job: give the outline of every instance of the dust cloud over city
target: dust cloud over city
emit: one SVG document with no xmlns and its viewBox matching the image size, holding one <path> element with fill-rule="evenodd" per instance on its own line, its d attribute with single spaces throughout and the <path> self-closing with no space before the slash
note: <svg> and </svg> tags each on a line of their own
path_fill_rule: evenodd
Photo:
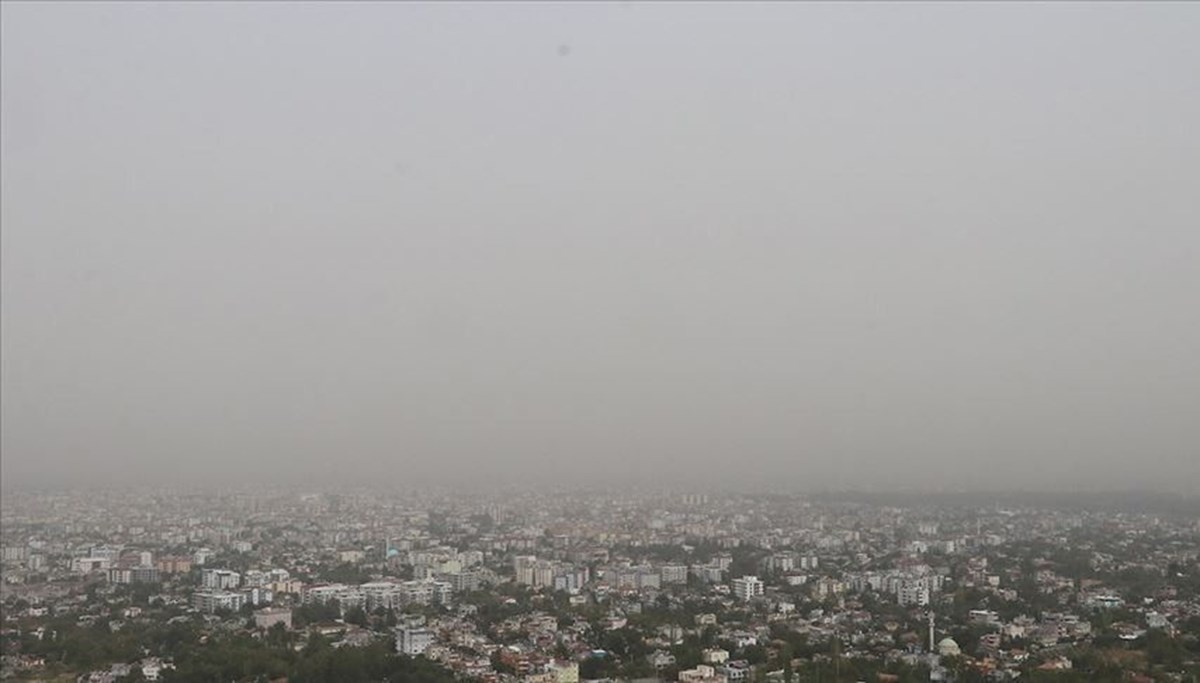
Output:
<svg viewBox="0 0 1200 683">
<path fill-rule="evenodd" d="M 1199 491 L 1200 463 L 1200 5 L 1194 4 L 629 4 L 2 4 L 2 478 L 5 489 L 101 485 L 616 485 L 857 490 Z"/>
</svg>

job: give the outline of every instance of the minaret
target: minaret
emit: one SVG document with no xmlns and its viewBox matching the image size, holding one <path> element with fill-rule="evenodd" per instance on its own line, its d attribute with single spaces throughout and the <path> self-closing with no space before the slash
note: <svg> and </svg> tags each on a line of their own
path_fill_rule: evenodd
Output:
<svg viewBox="0 0 1200 683">
<path fill-rule="evenodd" d="M 934 613 L 931 609 L 928 615 L 929 641 L 929 651 L 931 654 L 935 652 L 936 645 L 935 640 L 935 631 L 934 629 L 935 617 Z"/>
</svg>

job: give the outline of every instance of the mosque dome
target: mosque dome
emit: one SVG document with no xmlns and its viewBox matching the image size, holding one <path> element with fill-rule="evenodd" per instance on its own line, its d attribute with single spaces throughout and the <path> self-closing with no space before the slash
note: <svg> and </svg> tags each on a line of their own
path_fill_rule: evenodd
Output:
<svg viewBox="0 0 1200 683">
<path fill-rule="evenodd" d="M 961 650 L 957 642 L 951 638 L 947 637 L 940 641 L 937 646 L 938 652 L 941 656 L 957 656 L 961 654 Z"/>
</svg>

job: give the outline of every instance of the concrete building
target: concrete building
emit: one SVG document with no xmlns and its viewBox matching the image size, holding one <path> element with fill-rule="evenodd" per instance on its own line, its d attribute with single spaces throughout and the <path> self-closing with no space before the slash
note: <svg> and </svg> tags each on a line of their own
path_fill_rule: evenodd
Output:
<svg viewBox="0 0 1200 683">
<path fill-rule="evenodd" d="M 743 681 L 751 681 L 753 673 L 753 667 L 745 660 L 726 662 L 726 663 L 717 667 L 716 672 L 721 675 L 730 683 L 737 683 Z"/>
<path fill-rule="evenodd" d="M 343 584 L 324 584 L 320 585 L 307 586 L 303 589 L 301 595 L 302 604 L 325 604 L 333 600 L 340 600 L 351 588 Z"/>
<path fill-rule="evenodd" d="M 681 683 L 727 683 L 726 677 L 718 673 L 712 666 L 704 665 L 699 665 L 693 669 L 684 670 L 678 671 L 677 680 Z"/>
<path fill-rule="evenodd" d="M 363 583 L 359 588 L 364 593 L 365 609 L 369 612 L 378 608 L 389 609 L 399 609 L 403 604 L 402 590 L 399 583 L 387 581 Z"/>
<path fill-rule="evenodd" d="M 276 624 L 283 624 L 286 629 L 292 629 L 292 610 L 288 608 L 264 608 L 254 612 L 254 618 L 256 627 L 265 629 L 270 628 Z"/>
<path fill-rule="evenodd" d="M 157 559 L 155 563 L 156 568 L 163 574 L 186 573 L 190 571 L 192 566 L 192 558 L 185 556 L 165 556 Z"/>
<path fill-rule="evenodd" d="M 523 585 L 532 585 L 534 578 L 534 568 L 537 563 L 537 556 L 529 555 L 518 555 L 513 557 L 513 565 L 516 582 Z"/>
<path fill-rule="evenodd" d="M 661 671 L 676 664 L 676 657 L 669 652 L 662 650 L 657 650 L 647 656 L 647 661 L 657 671 Z"/>
<path fill-rule="evenodd" d="M 17 546 L 9 545 L 0 550 L 0 560 L 6 563 L 11 563 L 18 564 L 24 562 L 28 555 L 28 547 L 24 546 Z"/>
<path fill-rule="evenodd" d="M 108 582 L 115 584 L 156 583 L 159 581 L 159 572 L 157 568 L 153 567 L 140 566 L 129 568 L 112 568 L 108 570 Z"/>
<path fill-rule="evenodd" d="M 201 582 L 204 588 L 219 590 L 226 590 L 239 587 L 241 583 L 241 575 L 235 571 L 223 569 L 202 569 Z"/>
<path fill-rule="evenodd" d="M 396 649 L 397 653 L 409 656 L 422 655 L 434 643 L 434 635 L 432 631 L 423 627 L 404 626 L 396 629 Z"/>
<path fill-rule="evenodd" d="M 897 601 L 901 606 L 925 606 L 929 604 L 930 600 L 930 592 L 928 586 L 924 582 L 918 581 L 904 581 L 899 584 L 896 591 Z"/>
<path fill-rule="evenodd" d="M 764 583 L 755 576 L 744 576 L 733 581 L 732 590 L 734 596 L 743 601 L 751 601 L 754 597 L 764 595 Z"/>
<path fill-rule="evenodd" d="M 106 571 L 112 566 L 112 562 L 111 558 L 105 557 L 84 557 L 72 559 L 71 566 L 72 571 L 76 573 L 85 574 L 97 571 Z"/>
<path fill-rule="evenodd" d="M 661 567 L 661 582 L 664 584 L 684 584 L 687 582 L 688 570 L 687 565 L 669 564 Z"/>
<path fill-rule="evenodd" d="M 208 613 L 213 613 L 221 609 L 236 611 L 246 604 L 246 598 L 244 594 L 238 592 L 210 590 L 196 592 L 193 596 L 192 604 L 196 609 Z"/>
<path fill-rule="evenodd" d="M 693 565 L 690 570 L 692 574 L 702 581 L 709 583 L 718 583 L 723 581 L 725 570 L 718 565 L 713 564 L 711 565 Z"/>
<path fill-rule="evenodd" d="M 454 592 L 472 592 L 479 589 L 482 582 L 480 572 L 472 570 L 458 571 L 460 572 L 438 574 L 437 579 L 449 584 Z"/>
<path fill-rule="evenodd" d="M 797 567 L 796 557 L 790 553 L 777 553 L 768 558 L 767 565 L 772 572 L 783 573 L 793 572 Z"/>
</svg>

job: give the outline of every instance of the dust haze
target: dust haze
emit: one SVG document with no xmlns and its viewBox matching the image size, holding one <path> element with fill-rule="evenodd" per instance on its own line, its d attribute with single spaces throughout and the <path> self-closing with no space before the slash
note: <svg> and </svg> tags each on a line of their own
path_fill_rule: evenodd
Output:
<svg viewBox="0 0 1200 683">
<path fill-rule="evenodd" d="M 1200 490 L 1200 4 L 1051 4 L 444 4 L 4 3 L 2 9 L 3 486 L 304 483 L 751 485 L 859 489 Z"/>
</svg>

